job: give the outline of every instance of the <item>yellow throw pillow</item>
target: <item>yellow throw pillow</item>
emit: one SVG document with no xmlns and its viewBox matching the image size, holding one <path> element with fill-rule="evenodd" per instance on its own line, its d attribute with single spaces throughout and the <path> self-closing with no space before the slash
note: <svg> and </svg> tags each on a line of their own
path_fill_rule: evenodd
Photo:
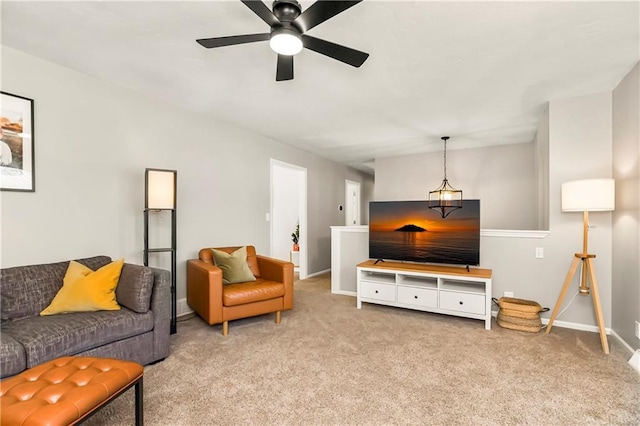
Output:
<svg viewBox="0 0 640 426">
<path fill-rule="evenodd" d="M 63 286 L 56 295 L 50 305 L 41 312 L 42 316 L 73 312 L 83 312 L 105 310 L 119 310 L 115 292 L 125 259 L 119 259 L 104 266 L 95 271 L 71 260 L 63 281 Z"/>
<path fill-rule="evenodd" d="M 88 275 L 94 271 L 90 268 L 78 262 L 71 260 L 63 280 L 63 286 L 74 282 Z"/>
<path fill-rule="evenodd" d="M 256 279 L 248 265 L 246 258 L 247 258 L 247 252 L 246 245 L 229 254 L 221 250 L 211 249 L 215 263 L 223 272 L 223 283 L 228 284 L 255 281 Z"/>
</svg>

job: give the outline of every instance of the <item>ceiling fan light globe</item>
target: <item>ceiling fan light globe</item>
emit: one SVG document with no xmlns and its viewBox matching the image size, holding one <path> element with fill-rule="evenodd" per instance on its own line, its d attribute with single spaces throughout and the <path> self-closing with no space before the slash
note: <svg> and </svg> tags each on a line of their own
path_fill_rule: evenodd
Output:
<svg viewBox="0 0 640 426">
<path fill-rule="evenodd" d="M 302 50 L 303 46 L 302 41 L 299 36 L 290 32 L 276 32 L 278 33 L 273 33 L 270 39 L 270 46 L 272 50 L 279 54 L 286 55 L 290 56 L 298 53 Z"/>
</svg>

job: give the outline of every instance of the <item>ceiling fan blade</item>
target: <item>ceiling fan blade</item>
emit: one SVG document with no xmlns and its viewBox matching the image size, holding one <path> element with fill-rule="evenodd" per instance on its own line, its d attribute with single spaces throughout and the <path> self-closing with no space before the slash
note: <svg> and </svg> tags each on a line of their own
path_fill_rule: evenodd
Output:
<svg viewBox="0 0 640 426">
<path fill-rule="evenodd" d="M 201 39 L 196 40 L 199 44 L 206 48 L 211 48 L 227 46 L 248 43 L 261 41 L 265 41 L 270 39 L 270 33 L 261 33 L 259 34 L 255 34 L 232 36 L 219 37 L 215 38 Z"/>
<path fill-rule="evenodd" d="M 303 33 L 333 17 L 362 1 L 362 0 L 345 1 L 323 0 L 318 0 L 309 7 L 291 23 L 302 31 Z"/>
<path fill-rule="evenodd" d="M 277 18 L 267 6 L 260 0 L 240 0 L 265 22 L 270 26 L 276 26 L 281 25 L 280 21 Z"/>
<path fill-rule="evenodd" d="M 293 56 L 278 54 L 277 66 L 276 81 L 280 81 L 291 80 L 294 78 Z"/>
<path fill-rule="evenodd" d="M 355 67 L 360 67 L 366 60 L 369 56 L 369 54 L 324 40 L 302 34 L 302 38 L 303 46 L 309 49 Z"/>
</svg>

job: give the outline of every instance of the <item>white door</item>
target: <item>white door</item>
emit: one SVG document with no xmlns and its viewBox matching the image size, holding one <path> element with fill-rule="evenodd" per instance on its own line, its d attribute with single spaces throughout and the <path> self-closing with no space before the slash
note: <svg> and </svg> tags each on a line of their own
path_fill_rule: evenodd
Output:
<svg viewBox="0 0 640 426">
<path fill-rule="evenodd" d="M 269 217 L 271 223 L 270 256 L 279 259 L 293 262 L 300 275 L 300 279 L 304 279 L 307 275 L 307 248 L 307 191 L 306 180 L 307 172 L 305 168 L 271 159 L 271 209 Z M 299 252 L 293 252 L 293 243 L 291 234 L 295 232 L 297 226 L 299 226 Z"/>
<path fill-rule="evenodd" d="M 360 217 L 360 183 L 348 180 L 346 180 L 345 183 L 345 226 L 355 226 L 361 224 Z"/>
</svg>

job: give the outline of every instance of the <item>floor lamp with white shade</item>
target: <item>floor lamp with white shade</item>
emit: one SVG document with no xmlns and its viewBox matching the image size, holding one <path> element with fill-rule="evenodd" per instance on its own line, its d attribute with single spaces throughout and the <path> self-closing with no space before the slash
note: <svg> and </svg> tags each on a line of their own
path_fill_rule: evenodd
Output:
<svg viewBox="0 0 640 426">
<path fill-rule="evenodd" d="M 579 294 L 592 296 L 600 337 L 602 348 L 605 354 L 609 354 L 609 350 L 596 277 L 592 260 L 597 256 L 588 252 L 588 231 L 589 227 L 588 218 L 589 211 L 613 211 L 615 206 L 615 181 L 611 179 L 585 179 L 567 182 L 562 185 L 562 212 L 583 212 L 583 249 L 581 253 L 575 253 L 570 268 L 545 332 L 549 334 L 568 289 L 580 262 L 581 268 L 581 275 L 579 289 Z"/>
<path fill-rule="evenodd" d="M 177 170 L 172 170 L 148 168 L 145 171 L 145 197 L 144 220 L 144 241 L 143 260 L 144 266 L 149 266 L 149 254 L 166 252 L 171 254 L 171 310 L 170 333 L 174 335 L 177 331 L 177 304 L 176 297 L 177 291 L 176 287 L 177 253 L 177 239 L 176 235 L 177 221 L 176 215 L 177 199 Z M 151 248 L 149 241 L 149 213 L 152 212 L 171 211 L 171 243 L 169 247 L 157 248 Z"/>
</svg>

